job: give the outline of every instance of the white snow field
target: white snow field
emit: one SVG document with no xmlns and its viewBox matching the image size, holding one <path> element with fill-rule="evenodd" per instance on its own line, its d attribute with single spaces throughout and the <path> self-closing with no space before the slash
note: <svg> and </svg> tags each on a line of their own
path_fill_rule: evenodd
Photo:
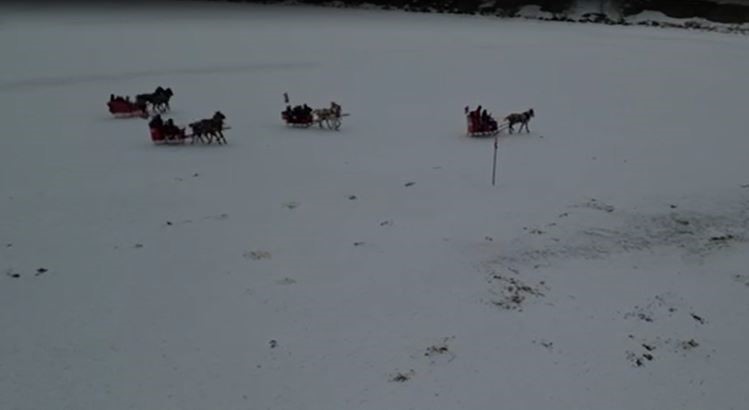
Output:
<svg viewBox="0 0 749 410">
<path fill-rule="evenodd" d="M 413 409 L 747 409 L 749 371 L 749 190 L 747 122 L 749 43 L 746 37 L 699 32 L 363 10 L 212 3 L 171 6 L 37 8 L 5 5 L 0 22 L 0 215 L 0 410 Z M 173 88 L 171 117 L 180 125 L 223 111 L 230 126 L 227 145 L 154 146 L 144 119 L 112 119 L 105 105 L 110 93 L 129 95 L 152 91 L 158 85 Z M 534 107 L 530 134 L 501 135 L 497 186 L 491 186 L 492 140 L 466 138 L 463 108 L 484 105 L 497 117 Z M 336 100 L 349 114 L 339 131 L 288 128 L 280 121 L 284 91 L 297 103 L 323 107 Z"/>
</svg>

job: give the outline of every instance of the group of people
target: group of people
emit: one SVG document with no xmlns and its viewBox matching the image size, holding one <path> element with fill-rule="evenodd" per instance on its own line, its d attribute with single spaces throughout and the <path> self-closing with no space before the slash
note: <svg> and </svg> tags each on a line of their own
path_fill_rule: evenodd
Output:
<svg viewBox="0 0 749 410">
<path fill-rule="evenodd" d="M 145 102 L 139 101 L 132 102 L 129 96 L 116 96 L 110 93 L 110 107 L 114 106 L 112 104 L 119 106 L 130 107 L 131 111 L 134 107 L 139 110 L 145 112 L 147 108 Z"/>
<path fill-rule="evenodd" d="M 177 137 L 182 133 L 182 129 L 181 129 L 175 125 L 172 119 L 168 119 L 165 123 L 159 114 L 158 114 L 153 117 L 149 123 L 149 127 L 156 130 L 167 139 Z"/>
<path fill-rule="evenodd" d="M 312 113 L 313 109 L 306 104 L 298 105 L 292 108 L 289 104 L 284 112 L 285 116 L 289 122 L 295 123 L 302 122 L 308 122 L 312 121 Z"/>
<path fill-rule="evenodd" d="M 492 132 L 498 130 L 498 124 L 496 120 L 488 113 L 486 109 L 482 110 L 482 106 L 480 104 L 475 111 L 468 111 L 468 107 L 466 107 L 467 114 L 471 123 L 471 129 L 475 132 Z"/>
<path fill-rule="evenodd" d="M 121 102 L 126 102 L 130 103 L 130 97 L 128 96 L 122 97 L 124 96 L 115 96 L 114 94 L 110 94 L 110 102 L 116 102 L 114 101 Z"/>
</svg>

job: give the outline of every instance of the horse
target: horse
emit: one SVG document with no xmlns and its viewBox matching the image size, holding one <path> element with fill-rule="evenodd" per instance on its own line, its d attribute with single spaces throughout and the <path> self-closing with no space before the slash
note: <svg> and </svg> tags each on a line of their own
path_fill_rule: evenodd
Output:
<svg viewBox="0 0 749 410">
<path fill-rule="evenodd" d="M 327 128 L 333 128 L 337 130 L 340 126 L 341 110 L 341 106 L 335 102 L 331 102 L 330 108 L 317 109 L 313 110 L 313 114 L 314 114 L 321 129 L 323 125 L 322 122 L 325 121 Z"/>
<path fill-rule="evenodd" d="M 154 109 L 160 112 L 164 112 L 170 109 L 169 101 L 173 95 L 171 88 L 166 88 L 162 93 L 156 93 L 152 96 L 151 101 Z"/>
<path fill-rule="evenodd" d="M 201 120 L 188 124 L 192 131 L 193 139 L 193 144 L 196 138 L 203 142 L 205 141 L 201 138 L 205 135 L 208 139 L 207 143 L 210 144 L 214 136 L 220 145 L 222 142 L 227 143 L 227 142 L 223 134 L 225 115 L 219 111 L 216 111 L 212 118 Z"/>
<path fill-rule="evenodd" d="M 517 132 L 521 132 L 524 126 L 529 133 L 530 131 L 528 125 L 530 119 L 534 117 L 534 111 L 532 108 L 522 113 L 512 113 L 506 116 L 504 119 L 508 124 L 509 133 L 512 134 L 513 132 L 513 126 L 518 123 L 522 124 Z"/>
<path fill-rule="evenodd" d="M 170 99 L 173 95 L 173 92 L 170 87 L 165 89 L 160 86 L 152 93 L 140 94 L 136 96 L 136 102 L 145 104 L 146 103 L 150 103 L 155 111 L 160 112 L 164 112 L 170 109 L 169 103 Z"/>
</svg>

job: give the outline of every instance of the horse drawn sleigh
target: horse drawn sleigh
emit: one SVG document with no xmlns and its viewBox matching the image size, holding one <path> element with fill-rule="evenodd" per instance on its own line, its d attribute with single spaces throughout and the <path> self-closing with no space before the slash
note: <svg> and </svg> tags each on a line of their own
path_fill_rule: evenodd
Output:
<svg viewBox="0 0 749 410">
<path fill-rule="evenodd" d="M 529 131 L 528 123 L 534 116 L 533 108 L 521 113 L 512 113 L 506 116 L 500 124 L 484 109 L 482 112 L 482 107 L 478 106 L 476 110 L 471 111 L 467 105 L 464 111 L 466 116 L 467 124 L 467 136 L 471 137 L 494 136 L 503 131 L 507 130 L 511 135 L 514 131 L 514 125 L 520 123 L 519 133 L 524 127 L 528 133 Z"/>
<path fill-rule="evenodd" d="M 135 117 L 148 118 L 151 113 L 164 113 L 170 109 L 169 102 L 173 94 L 172 89 L 159 86 L 153 93 L 147 93 L 136 95 L 135 100 L 131 100 L 129 96 L 120 96 L 110 95 L 110 99 L 107 105 L 110 113 L 117 118 L 130 118 Z"/>
<path fill-rule="evenodd" d="M 231 128 L 224 123 L 225 115 L 217 110 L 211 118 L 204 119 L 188 124 L 190 132 L 185 131 L 187 127 L 177 127 L 171 119 L 164 122 L 158 113 L 149 123 L 150 135 L 153 143 L 157 145 L 183 145 L 189 139 L 193 145 L 196 141 L 206 144 L 211 144 L 214 138 L 219 145 L 228 143 L 222 132 Z"/>
<path fill-rule="evenodd" d="M 343 113 L 341 105 L 334 102 L 330 102 L 330 107 L 326 108 L 314 109 L 305 104 L 292 107 L 289 103 L 288 93 L 284 93 L 285 101 L 287 105 L 285 110 L 281 112 L 281 117 L 287 126 L 302 128 L 308 128 L 316 124 L 322 129 L 324 125 L 328 129 L 339 130 L 341 125 L 342 118 L 351 115 L 347 113 Z"/>
</svg>

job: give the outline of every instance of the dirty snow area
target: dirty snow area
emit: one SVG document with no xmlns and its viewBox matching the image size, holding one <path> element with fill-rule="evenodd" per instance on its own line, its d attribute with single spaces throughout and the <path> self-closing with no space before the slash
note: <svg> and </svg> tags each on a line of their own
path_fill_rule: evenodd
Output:
<svg viewBox="0 0 749 410">
<path fill-rule="evenodd" d="M 749 186 L 746 100 L 749 44 L 745 38 L 714 33 L 377 11 L 197 2 L 181 9 L 156 6 L 54 9 L 6 6 L 0 24 L 0 122 L 3 128 L 0 153 L 0 404 L 3 410 L 246 409 L 622 409 L 746 409 L 749 373 Z M 182 126 L 221 110 L 228 118 L 227 145 L 153 146 L 145 119 L 113 119 L 105 107 L 110 93 L 132 96 L 160 85 L 174 90 L 169 117 Z M 497 185 L 491 186 L 493 140 L 466 138 L 463 108 L 480 104 L 499 118 L 534 107 L 529 133 L 499 136 Z M 294 103 L 323 107 L 336 100 L 348 114 L 339 130 L 287 128 L 281 121 L 284 91 Z"/>
</svg>

